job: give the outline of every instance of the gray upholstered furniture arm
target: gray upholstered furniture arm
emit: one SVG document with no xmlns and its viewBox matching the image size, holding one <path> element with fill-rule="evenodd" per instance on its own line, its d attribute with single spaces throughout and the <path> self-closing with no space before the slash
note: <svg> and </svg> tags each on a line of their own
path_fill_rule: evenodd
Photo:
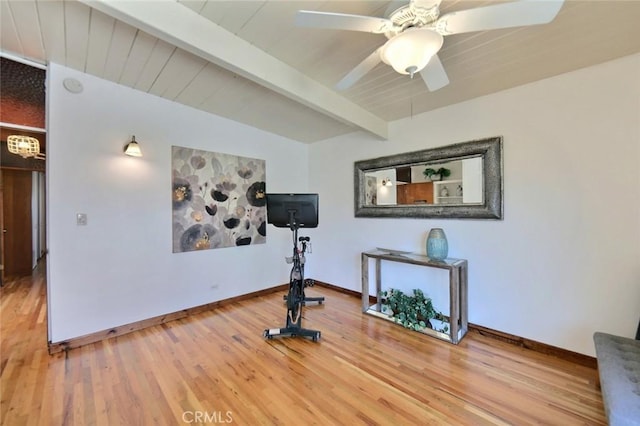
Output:
<svg viewBox="0 0 640 426">
<path fill-rule="evenodd" d="M 610 426 L 621 426 L 640 425 L 640 341 L 629 338 L 622 337 L 596 331 L 594 338 L 601 388 L 606 415 Z"/>
</svg>

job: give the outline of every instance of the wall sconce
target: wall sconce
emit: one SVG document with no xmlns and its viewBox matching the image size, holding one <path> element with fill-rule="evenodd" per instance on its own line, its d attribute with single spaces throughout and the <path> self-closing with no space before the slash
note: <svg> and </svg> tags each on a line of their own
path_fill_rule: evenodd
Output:
<svg viewBox="0 0 640 426">
<path fill-rule="evenodd" d="M 388 178 L 382 180 L 382 186 L 384 186 L 388 187 L 393 185 L 392 181 Z"/>
<path fill-rule="evenodd" d="M 128 143 L 125 145 L 124 152 L 127 155 L 135 157 L 142 157 L 142 153 L 139 145 L 136 141 L 134 136 L 132 136 L 132 140 Z"/>
</svg>

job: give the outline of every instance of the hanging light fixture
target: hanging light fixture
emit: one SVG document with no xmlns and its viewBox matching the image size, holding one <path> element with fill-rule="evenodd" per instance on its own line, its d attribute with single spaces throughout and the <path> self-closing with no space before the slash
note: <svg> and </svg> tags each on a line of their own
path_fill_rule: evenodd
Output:
<svg viewBox="0 0 640 426">
<path fill-rule="evenodd" d="M 387 64 L 392 66 L 394 70 L 401 74 L 409 75 L 413 78 L 414 74 L 419 72 L 427 65 L 429 61 L 440 49 L 443 43 L 443 36 L 434 30 L 425 28 L 410 28 L 392 38 L 386 42 L 381 51 L 381 58 Z"/>
<path fill-rule="evenodd" d="M 136 141 L 134 136 L 132 136 L 132 140 L 125 146 L 124 153 L 127 155 L 137 157 L 142 157 L 142 153 L 139 145 Z"/>
<path fill-rule="evenodd" d="M 38 139 L 32 137 L 21 135 L 11 135 L 7 137 L 7 143 L 9 152 L 15 154 L 22 156 L 23 158 L 36 157 L 40 155 L 40 147 Z"/>
</svg>

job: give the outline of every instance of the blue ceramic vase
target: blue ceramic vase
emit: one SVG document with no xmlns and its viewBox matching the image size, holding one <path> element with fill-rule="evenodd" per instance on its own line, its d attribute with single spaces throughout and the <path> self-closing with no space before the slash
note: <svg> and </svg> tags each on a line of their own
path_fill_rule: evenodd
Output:
<svg viewBox="0 0 640 426">
<path fill-rule="evenodd" d="M 427 256 L 431 259 L 438 260 L 443 260 L 447 258 L 448 254 L 448 244 L 446 236 L 442 228 L 434 228 L 430 230 L 428 235 L 426 247 Z"/>
</svg>

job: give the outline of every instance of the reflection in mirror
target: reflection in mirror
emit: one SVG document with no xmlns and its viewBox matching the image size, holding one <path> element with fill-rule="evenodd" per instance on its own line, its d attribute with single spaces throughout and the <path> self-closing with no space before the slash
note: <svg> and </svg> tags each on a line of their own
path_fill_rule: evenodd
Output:
<svg viewBox="0 0 640 426">
<path fill-rule="evenodd" d="M 354 167 L 355 217 L 422 217 L 496 219 L 502 219 L 502 137 L 494 137 L 485 139 L 355 162 Z"/>
<path fill-rule="evenodd" d="M 483 204 L 483 188 L 482 159 L 480 155 L 459 160 L 429 164 L 429 163 L 391 168 L 365 173 L 366 191 L 365 205 L 381 205 L 446 204 L 450 205 L 461 204 Z"/>
</svg>

